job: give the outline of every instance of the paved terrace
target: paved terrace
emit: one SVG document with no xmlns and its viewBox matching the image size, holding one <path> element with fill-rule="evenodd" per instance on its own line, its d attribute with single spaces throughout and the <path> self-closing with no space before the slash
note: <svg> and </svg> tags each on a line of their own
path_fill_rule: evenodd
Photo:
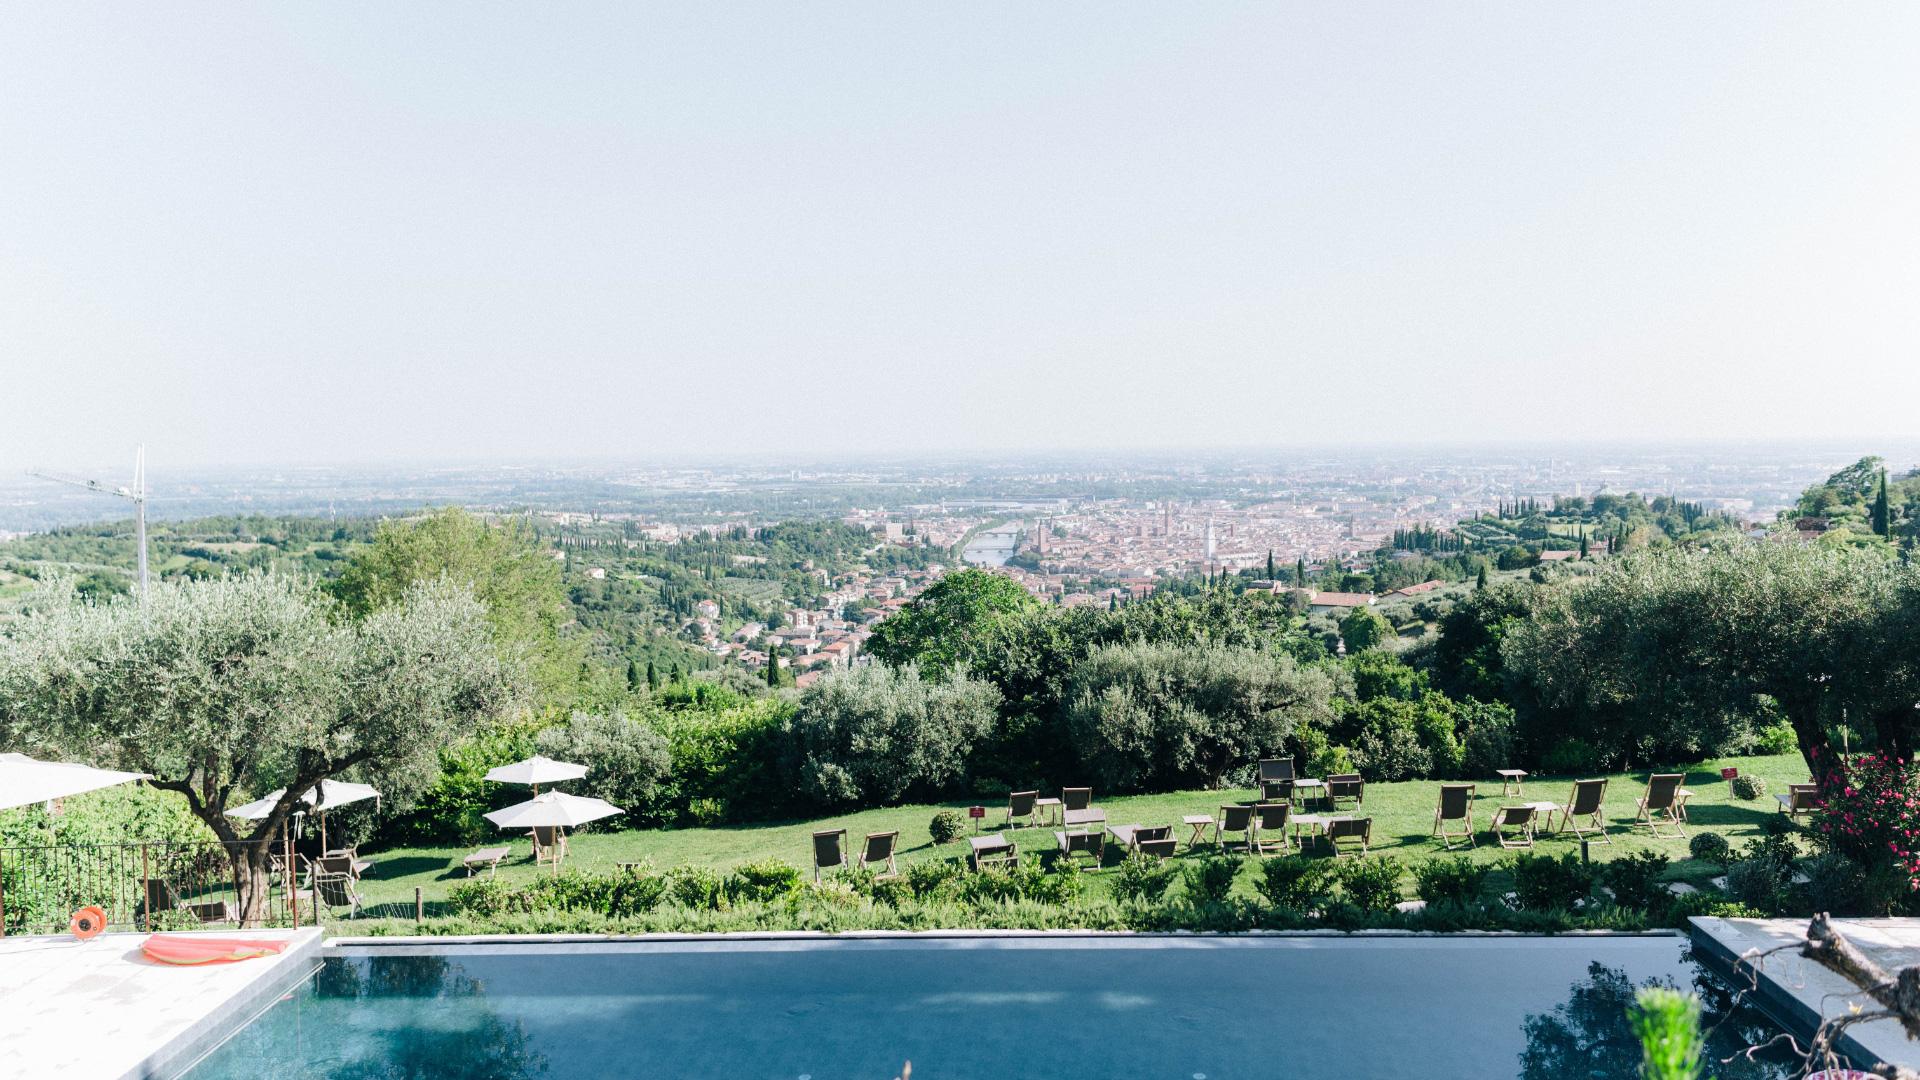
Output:
<svg viewBox="0 0 1920 1080">
<path fill-rule="evenodd" d="M 149 961 L 139 952 L 145 933 L 107 934 L 83 944 L 65 936 L 0 937 L 0 1074 L 82 1080 L 173 1077 L 316 967 L 321 931 L 310 928 L 291 931 L 248 931 L 209 936 L 290 939 L 295 943 L 280 955 L 230 963 L 178 967 Z"/>
<path fill-rule="evenodd" d="M 1761 971 L 1758 994 L 1769 1011 L 1804 1040 L 1820 1021 L 1850 1014 L 1855 1007 L 1868 1012 L 1881 1007 L 1848 980 L 1790 949 L 1771 954 L 1757 964 Z M 1723 964 L 1750 952 L 1770 950 L 1803 941 L 1809 919 L 1728 919 L 1695 917 L 1691 933 L 1697 946 Z M 1889 973 L 1903 966 L 1920 965 L 1920 919 L 1833 919 L 1840 934 Z M 1862 1065 L 1874 1060 L 1920 1067 L 1920 1045 L 1907 1039 L 1898 1021 L 1886 1019 L 1849 1028 L 1838 1049 Z"/>
</svg>

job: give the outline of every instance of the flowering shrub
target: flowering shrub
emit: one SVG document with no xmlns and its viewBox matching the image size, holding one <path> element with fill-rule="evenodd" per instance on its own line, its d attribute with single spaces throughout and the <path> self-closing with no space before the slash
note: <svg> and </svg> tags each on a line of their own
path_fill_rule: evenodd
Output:
<svg viewBox="0 0 1920 1080">
<path fill-rule="evenodd" d="M 1815 818 L 1814 827 L 1833 850 L 1849 855 L 1867 867 L 1890 866 L 1897 868 L 1911 889 L 1920 889 L 1920 767 L 1914 762 L 1887 754 L 1868 754 L 1849 759 L 1838 759 L 1827 770 L 1824 785 L 1826 809 Z"/>
</svg>

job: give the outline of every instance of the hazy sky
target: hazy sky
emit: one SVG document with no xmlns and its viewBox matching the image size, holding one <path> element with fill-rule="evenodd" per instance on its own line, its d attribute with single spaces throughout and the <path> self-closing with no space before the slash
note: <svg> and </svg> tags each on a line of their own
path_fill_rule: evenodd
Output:
<svg viewBox="0 0 1920 1080">
<path fill-rule="evenodd" d="M 1891 435 L 1915 429 L 1920 355 L 1920 4 L 1433 4 L 1014 4 L 12 4 L 0 37 L 0 468 L 120 460 L 136 441 L 165 463 L 561 456 L 713 451 L 1252 445 L 1336 441 Z"/>
</svg>

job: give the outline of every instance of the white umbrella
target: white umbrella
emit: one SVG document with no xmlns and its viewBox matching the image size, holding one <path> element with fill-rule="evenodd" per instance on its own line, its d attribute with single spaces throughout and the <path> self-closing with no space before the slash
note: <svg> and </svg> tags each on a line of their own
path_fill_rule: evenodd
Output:
<svg viewBox="0 0 1920 1080">
<path fill-rule="evenodd" d="M 486 818 L 502 829 L 530 829 L 538 827 L 564 828 L 576 826 L 622 813 L 621 809 L 599 799 L 572 795 L 556 791 L 549 791 L 526 801 L 486 814 Z M 557 855 L 553 862 L 554 871 L 557 875 L 559 859 Z M 536 838 L 536 856 L 539 842 Z"/>
<path fill-rule="evenodd" d="M 326 810 L 370 799 L 378 800 L 381 796 L 377 790 L 368 785 L 325 779 L 301 797 L 300 802 L 320 817 L 321 849 L 326 851 L 324 817 Z M 260 820 L 269 816 L 287 790 L 282 787 L 255 801 L 227 811 L 227 816 L 250 820 Z"/>
<path fill-rule="evenodd" d="M 527 801 L 483 815 L 502 829 L 542 827 L 573 827 L 625 812 L 601 799 L 578 796 L 550 790 Z"/>
<path fill-rule="evenodd" d="M 16 753 L 0 753 L 0 809 L 29 805 L 125 783 L 146 777 L 144 773 L 103 770 L 80 764 L 41 761 Z"/>
<path fill-rule="evenodd" d="M 485 775 L 486 780 L 501 783 L 531 785 L 536 795 L 540 785 L 581 778 L 589 771 L 587 766 L 557 761 L 541 755 L 536 755 L 528 759 L 491 769 Z"/>
</svg>

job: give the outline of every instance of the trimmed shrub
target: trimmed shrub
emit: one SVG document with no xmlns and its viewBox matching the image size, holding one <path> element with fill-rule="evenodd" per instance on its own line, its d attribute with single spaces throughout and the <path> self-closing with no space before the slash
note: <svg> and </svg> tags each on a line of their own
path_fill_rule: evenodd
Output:
<svg viewBox="0 0 1920 1080">
<path fill-rule="evenodd" d="M 1731 793 L 1737 798 L 1747 801 L 1758 800 L 1766 794 L 1766 786 L 1762 778 L 1749 774 L 1740 774 L 1730 782 Z"/>
<path fill-rule="evenodd" d="M 910 864 L 903 875 L 915 897 L 926 898 L 944 892 L 950 884 L 961 876 L 962 870 L 957 862 L 944 859 L 935 859 Z"/>
<path fill-rule="evenodd" d="M 1593 883 L 1593 875 L 1590 867 L 1582 863 L 1576 855 L 1568 853 L 1559 857 L 1525 854 L 1514 857 L 1508 863 L 1514 882 L 1516 903 L 1523 909 L 1533 911 L 1572 910 L 1590 895 Z"/>
<path fill-rule="evenodd" d="M 1793 753 L 1798 750 L 1798 740 L 1790 723 L 1782 721 L 1759 729 L 1756 733 L 1751 753 L 1758 755 L 1777 755 Z"/>
<path fill-rule="evenodd" d="M 1159 901 L 1171 885 L 1177 873 L 1176 867 L 1170 863 L 1136 852 L 1124 860 L 1117 869 L 1113 885 L 1114 896 L 1126 901 L 1152 903 Z"/>
<path fill-rule="evenodd" d="M 772 859 L 737 866 L 726 879 L 724 887 L 727 896 L 731 902 L 765 902 L 781 899 L 799 890 L 802 884 L 801 870 L 780 860 Z"/>
<path fill-rule="evenodd" d="M 1600 869 L 1601 882 L 1613 891 L 1615 904 L 1638 911 L 1648 911 L 1665 901 L 1667 894 L 1658 882 L 1670 863 L 1668 856 L 1650 851 L 1642 851 L 1603 864 Z"/>
<path fill-rule="evenodd" d="M 1304 912 L 1315 910 L 1325 902 L 1331 875 L 1329 863 L 1296 856 L 1262 859 L 1256 886 L 1272 905 Z"/>
<path fill-rule="evenodd" d="M 1230 894 L 1243 860 L 1233 856 L 1211 856 L 1186 866 L 1185 871 L 1186 887 L 1190 901 L 1196 904 L 1219 904 L 1225 902 Z"/>
<path fill-rule="evenodd" d="M 1344 900 L 1365 913 L 1382 913 L 1392 911 L 1401 898 L 1400 885 L 1403 869 L 1397 861 L 1389 857 L 1375 858 L 1358 858 L 1339 864 L 1338 876 Z"/>
<path fill-rule="evenodd" d="M 1480 899 L 1485 880 L 1492 867 L 1475 863 L 1465 856 L 1434 859 L 1415 864 L 1414 869 L 1416 895 L 1430 904 L 1448 904 L 1469 905 Z"/>
<path fill-rule="evenodd" d="M 724 905 L 724 882 L 717 872 L 705 867 L 681 865 L 673 868 L 666 873 L 669 894 L 675 903 L 692 910 L 718 910 Z"/>
<path fill-rule="evenodd" d="M 1693 858 L 1725 866 L 1731 861 L 1731 846 L 1724 836 L 1716 833 L 1703 832 L 1691 837 L 1689 844 L 1689 852 Z"/>
<path fill-rule="evenodd" d="M 942 845 L 952 843 L 960 839 L 966 831 L 966 819 L 955 810 L 941 810 L 932 817 L 929 824 L 929 831 L 932 842 L 937 845 Z"/>
</svg>

